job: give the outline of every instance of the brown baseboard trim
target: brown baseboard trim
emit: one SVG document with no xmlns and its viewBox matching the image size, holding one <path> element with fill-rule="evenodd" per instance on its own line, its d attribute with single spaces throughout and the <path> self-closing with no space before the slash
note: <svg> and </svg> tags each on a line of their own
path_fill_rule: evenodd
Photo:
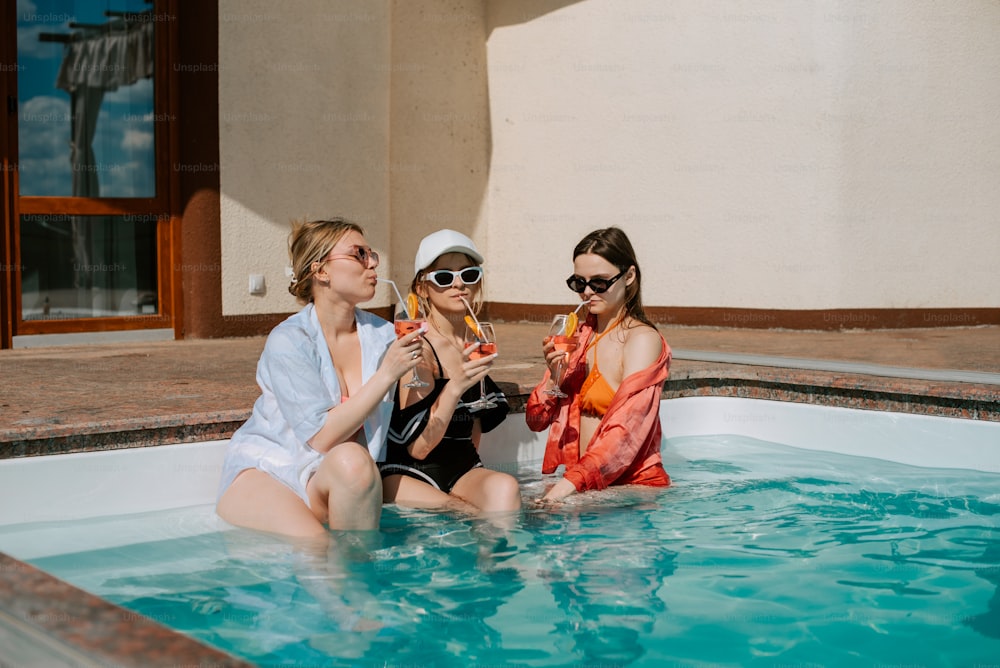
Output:
<svg viewBox="0 0 1000 668">
<path fill-rule="evenodd" d="M 386 307 L 377 307 L 375 308 L 363 309 L 377 316 L 389 321 L 393 321 L 394 308 L 391 305 Z"/>
<path fill-rule="evenodd" d="M 209 332 L 201 332 L 191 335 L 187 334 L 185 338 L 226 338 L 233 337 L 266 336 L 273 328 L 295 313 L 289 312 L 286 313 L 250 314 L 219 317 Z M 378 307 L 364 310 L 391 321 L 393 311 L 392 307 Z"/>
<path fill-rule="evenodd" d="M 1000 325 L 1000 308 L 879 309 L 776 310 L 767 309 L 676 307 L 647 307 L 646 311 L 651 321 L 659 325 L 695 326 L 758 329 L 827 330 L 959 327 L 987 325 Z M 491 320 L 514 322 L 548 322 L 554 314 L 565 311 L 570 304 L 546 305 L 488 302 L 485 311 Z"/>
</svg>

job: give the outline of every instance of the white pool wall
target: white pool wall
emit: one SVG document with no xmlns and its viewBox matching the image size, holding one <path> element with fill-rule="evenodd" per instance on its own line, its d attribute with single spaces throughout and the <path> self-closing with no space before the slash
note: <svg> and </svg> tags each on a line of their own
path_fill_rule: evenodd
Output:
<svg viewBox="0 0 1000 668">
<path fill-rule="evenodd" d="M 665 439 L 712 434 L 734 434 L 806 449 L 887 460 L 917 466 L 1000 472 L 1000 423 L 952 418 L 820 406 L 797 403 L 726 397 L 687 397 L 662 401 L 660 407 Z M 0 460 L 0 525 L 119 515 L 214 503 L 227 440 L 198 443 Z M 521 414 L 513 414 L 495 431 L 485 435 L 481 449 L 483 461 L 489 466 L 540 461 L 544 447 L 544 434 L 528 431 Z M 684 446 L 670 443 L 674 451 Z M 678 451 L 679 456 L 698 454 Z"/>
<path fill-rule="evenodd" d="M 73 519 L 159 510 L 214 502 L 227 439 L 207 442 L 0 460 L 0 525 Z"/>
<path fill-rule="evenodd" d="M 819 450 L 854 456 L 876 458 L 920 467 L 965 469 L 1000 473 L 1000 422 L 826 406 L 769 400 L 727 397 L 682 397 L 661 402 L 661 416 L 665 438 L 713 434 L 734 434 L 810 450 Z"/>
</svg>

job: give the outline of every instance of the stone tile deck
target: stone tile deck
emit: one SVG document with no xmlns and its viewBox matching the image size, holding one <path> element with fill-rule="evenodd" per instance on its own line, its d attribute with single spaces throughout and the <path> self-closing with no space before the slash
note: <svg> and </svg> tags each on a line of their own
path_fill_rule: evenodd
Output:
<svg viewBox="0 0 1000 668">
<path fill-rule="evenodd" d="M 0 458 L 225 438 L 246 419 L 259 392 L 253 375 L 265 338 L 251 338 L 54 347 L 0 351 Z M 660 327 L 676 355 L 663 397 L 702 395 L 749 396 L 1000 421 L 1000 327 L 985 327 L 827 332 L 809 332 L 680 327 Z M 537 323 L 500 323 L 497 328 L 502 351 L 493 375 L 517 405 L 543 374 L 539 343 L 547 327 Z M 794 367 L 802 359 L 821 367 L 849 362 L 876 366 L 864 370 L 892 374 L 890 367 L 905 367 L 929 379 Z M 942 370 L 974 372 L 989 382 L 951 382 L 931 377 Z M 700 354 L 752 354 L 754 365 L 692 359 Z M 777 359 L 761 365 L 759 356 L 789 358 L 787 367 Z"/>
</svg>

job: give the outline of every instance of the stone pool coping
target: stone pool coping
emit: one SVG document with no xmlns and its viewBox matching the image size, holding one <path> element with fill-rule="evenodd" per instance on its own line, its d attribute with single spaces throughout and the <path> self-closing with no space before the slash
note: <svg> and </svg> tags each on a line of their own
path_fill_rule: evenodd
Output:
<svg viewBox="0 0 1000 668">
<path fill-rule="evenodd" d="M 15 651 L 31 665 L 116 666 L 124 668 L 203 666 L 240 668 L 254 665 L 210 647 L 141 615 L 88 593 L 27 564 L 0 552 L 0 597 L 4 602 L 0 615 L 0 638 L 4 639 L 6 661 Z"/>
<path fill-rule="evenodd" d="M 698 362 L 680 359 L 675 361 L 661 396 L 665 399 L 693 396 L 719 396 L 766 399 L 862 409 L 992 421 L 1000 421 L 1000 385 L 980 383 L 963 383 L 879 376 L 842 372 L 749 365 Z M 241 408 L 105 418 L 100 420 L 58 419 L 41 423 L 0 427 L 0 459 L 195 442 L 228 438 L 250 415 L 252 401 Z M 532 368 L 530 378 L 525 369 L 500 367 L 494 376 L 509 398 L 514 413 L 521 413 L 539 370 Z"/>
<path fill-rule="evenodd" d="M 8 379 L 0 403 L 0 458 L 29 456 L 225 439 L 247 418 L 259 392 L 253 375 L 265 337 L 235 339 L 166 341 L 128 344 L 97 344 L 0 351 L 0 375 Z M 676 353 L 662 398 L 687 396 L 739 396 L 996 421 L 1000 421 L 1000 326 L 832 332 L 679 327 L 659 326 Z M 500 383 L 517 411 L 543 372 L 539 344 L 548 327 L 542 322 L 497 323 L 502 349 L 492 375 Z M 993 382 L 954 382 L 951 378 L 987 379 Z"/>
</svg>

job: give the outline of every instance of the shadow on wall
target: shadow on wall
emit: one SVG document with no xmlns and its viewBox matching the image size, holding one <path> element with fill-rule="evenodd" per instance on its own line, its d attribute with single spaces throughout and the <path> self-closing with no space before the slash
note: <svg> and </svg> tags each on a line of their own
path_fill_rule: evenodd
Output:
<svg viewBox="0 0 1000 668">
<path fill-rule="evenodd" d="M 457 229 L 473 238 L 489 260 L 490 252 L 480 223 L 488 188 L 492 150 L 487 43 L 493 28 L 523 23 L 582 0 L 434 0 L 422 3 L 396 2 L 392 12 L 391 146 L 390 172 L 392 277 L 401 285 L 409 285 L 413 272 L 412 261 L 421 237 L 441 228 Z"/>
<path fill-rule="evenodd" d="M 486 0 L 486 8 L 487 38 L 494 29 L 527 22 L 567 6 L 581 2 L 585 0 Z"/>
<path fill-rule="evenodd" d="M 405 287 L 410 283 L 417 244 L 424 235 L 445 227 L 465 232 L 489 255 L 482 220 L 492 154 L 487 39 L 493 28 L 532 20 L 580 0 L 397 0 L 377 11 L 359 0 L 347 5 L 358 10 L 322 11 L 320 0 L 311 0 L 320 13 L 305 18 L 301 12 L 270 16 L 259 22 L 222 19 L 219 70 L 223 72 L 220 93 L 221 174 L 223 237 L 229 247 L 222 257 L 258 258 L 261 264 L 282 253 L 282 248 L 262 249 L 261 244 L 281 245 L 292 218 L 343 215 L 362 224 L 372 245 L 388 250 L 380 272 Z M 246 261 L 232 268 L 233 279 L 223 291 L 224 299 L 245 300 L 245 274 L 257 268 Z M 277 53 L 245 46 L 261 38 L 295 33 L 298 37 Z M 243 220 L 263 228 L 256 243 L 236 234 Z M 231 311 L 246 307 L 234 300 Z"/>
</svg>

